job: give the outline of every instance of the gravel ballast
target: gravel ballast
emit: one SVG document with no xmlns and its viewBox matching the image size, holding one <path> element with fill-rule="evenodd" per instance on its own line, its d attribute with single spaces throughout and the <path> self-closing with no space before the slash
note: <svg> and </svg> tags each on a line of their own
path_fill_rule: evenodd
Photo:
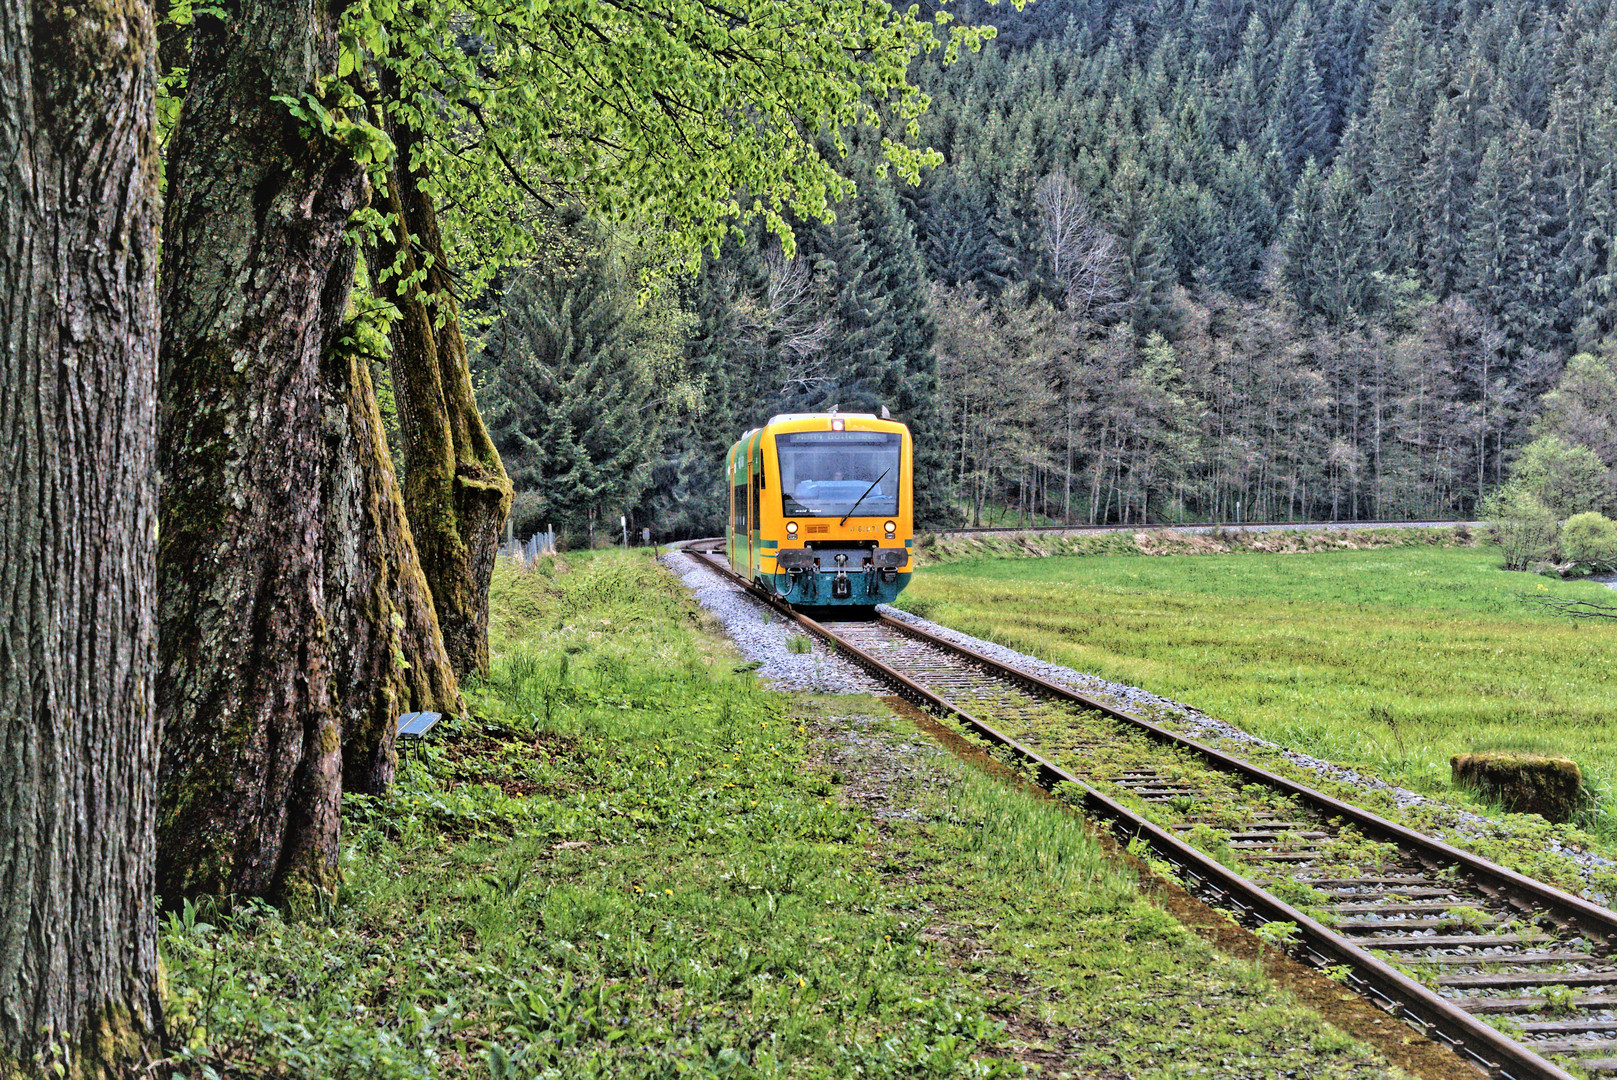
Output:
<svg viewBox="0 0 1617 1080">
<path fill-rule="evenodd" d="M 662 556 L 661 562 L 679 576 L 698 602 L 716 618 L 748 662 L 757 664 L 757 675 L 776 690 L 820 693 L 883 694 L 890 692 L 886 686 L 739 589 L 686 552 L 672 551 Z M 807 651 L 793 651 L 793 643 L 807 642 Z"/>
</svg>

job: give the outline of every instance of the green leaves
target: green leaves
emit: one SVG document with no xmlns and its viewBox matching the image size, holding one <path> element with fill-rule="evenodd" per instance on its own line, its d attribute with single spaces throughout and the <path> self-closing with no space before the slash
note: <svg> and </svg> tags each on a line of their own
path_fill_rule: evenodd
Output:
<svg viewBox="0 0 1617 1080">
<path fill-rule="evenodd" d="M 899 14 L 881 0 L 754 0 L 723 6 L 695 0 L 666 0 L 646 7 L 615 0 L 466 0 L 444 5 L 373 0 L 348 9 L 338 77 L 364 74 L 363 56 L 374 66 L 386 93 L 372 95 L 395 121 L 421 132 L 429 190 L 445 214 L 455 264 L 476 267 L 472 290 L 501 264 L 533 250 L 532 214 L 542 204 L 578 201 L 608 219 L 649 223 L 669 238 L 668 258 L 691 265 L 740 225 L 758 218 L 791 249 L 788 216 L 829 219 L 831 207 L 854 189 L 817 148 L 819 138 L 843 155 L 843 129 L 896 120 L 903 135 L 882 140 L 884 160 L 910 183 L 941 156 L 913 145 L 927 98 L 907 79 L 911 60 L 946 43 L 951 56 L 992 36 L 992 27 L 960 27 L 944 12 L 924 22 L 914 7 Z"/>
<path fill-rule="evenodd" d="M 389 160 L 393 152 L 392 142 L 384 131 L 370 120 L 365 103 L 352 89 L 338 79 L 326 78 L 315 90 L 296 95 L 275 95 L 272 100 L 283 105 L 292 116 L 302 122 L 309 138 L 320 138 L 334 146 L 343 148 L 358 162 L 374 171 Z"/>
</svg>

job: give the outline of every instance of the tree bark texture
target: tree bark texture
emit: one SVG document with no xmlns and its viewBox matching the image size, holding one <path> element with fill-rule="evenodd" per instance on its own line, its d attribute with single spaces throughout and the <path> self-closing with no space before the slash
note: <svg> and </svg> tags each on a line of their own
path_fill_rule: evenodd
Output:
<svg viewBox="0 0 1617 1080">
<path fill-rule="evenodd" d="M 334 685 L 334 634 L 326 597 L 327 452 L 322 362 L 336 341 L 353 277 L 354 257 L 344 226 L 366 199 L 366 177 L 350 155 L 303 128 L 274 96 L 300 97 L 336 67 L 338 10 L 315 0 L 225 2 L 224 18 L 199 13 L 194 29 L 187 100 L 171 146 L 163 254 L 161 379 L 158 709 L 164 723 L 158 823 L 158 888 L 165 897 L 231 893 L 283 897 L 336 884 L 341 784 L 341 688 Z"/>
<path fill-rule="evenodd" d="M 324 495 L 325 578 L 327 611 L 346 613 L 330 620 L 333 683 L 342 727 L 342 789 L 376 795 L 390 785 L 396 766 L 396 718 L 403 712 L 429 710 L 462 715 L 464 707 L 414 545 L 370 377 L 368 358 L 341 343 L 325 357 L 324 383 L 327 400 L 324 429 L 328 465 Z"/>
<path fill-rule="evenodd" d="M 395 124 L 392 133 L 396 148 L 390 184 L 379 208 L 395 217 L 394 240 L 383 239 L 378 250 L 378 268 L 394 268 L 379 289 L 402 313 L 391 329 L 391 367 L 404 452 L 404 497 L 416 546 L 456 674 L 486 671 L 488 661 L 488 592 L 501 531 L 510 506 L 513 488 L 477 408 L 451 280 L 432 200 L 412 162 L 424 152 L 415 133 L 404 124 Z"/>
<path fill-rule="evenodd" d="M 152 861 L 158 730 L 151 683 L 154 647 L 155 395 L 158 337 L 156 294 L 158 169 L 154 108 L 154 29 L 150 4 L 132 0 L 90 0 L 71 9 L 19 0 L 0 2 L 0 836 L 0 1076 L 118 1077 L 132 1075 L 156 1055 L 160 1032 Z"/>
</svg>

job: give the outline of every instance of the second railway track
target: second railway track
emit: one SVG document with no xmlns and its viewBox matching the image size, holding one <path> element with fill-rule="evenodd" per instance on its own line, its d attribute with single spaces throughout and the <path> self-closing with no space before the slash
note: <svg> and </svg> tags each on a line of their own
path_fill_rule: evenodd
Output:
<svg viewBox="0 0 1617 1080">
<path fill-rule="evenodd" d="M 1494 1075 L 1519 1080 L 1617 1075 L 1617 914 L 1152 723 L 890 618 L 822 624 L 784 608 L 808 630 L 911 700 L 954 721 L 1046 786 L 1060 789 L 1124 840 L 1168 863 L 1194 893 L 1250 923 L 1289 923 L 1290 949 Z M 741 584 L 698 542 L 686 548 Z"/>
</svg>

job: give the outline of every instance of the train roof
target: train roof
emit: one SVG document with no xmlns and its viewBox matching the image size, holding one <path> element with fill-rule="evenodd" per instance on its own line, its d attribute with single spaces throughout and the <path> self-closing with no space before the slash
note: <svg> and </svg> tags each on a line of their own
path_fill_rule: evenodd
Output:
<svg viewBox="0 0 1617 1080">
<path fill-rule="evenodd" d="M 904 428 L 902 422 L 894 419 L 879 417 L 872 413 L 816 412 L 804 413 L 777 414 L 768 421 L 765 428 L 797 424 L 803 422 L 840 420 L 847 421 L 857 421 L 860 429 L 867 430 L 883 430 L 879 427 L 872 428 L 865 425 L 891 425 L 893 429 Z"/>
<path fill-rule="evenodd" d="M 852 418 L 868 420 L 879 419 L 872 413 L 815 412 L 804 413 L 777 414 L 770 419 L 766 426 L 771 426 L 780 423 L 802 420 L 817 419 L 829 419 L 833 417 L 840 417 L 846 419 Z"/>
</svg>

